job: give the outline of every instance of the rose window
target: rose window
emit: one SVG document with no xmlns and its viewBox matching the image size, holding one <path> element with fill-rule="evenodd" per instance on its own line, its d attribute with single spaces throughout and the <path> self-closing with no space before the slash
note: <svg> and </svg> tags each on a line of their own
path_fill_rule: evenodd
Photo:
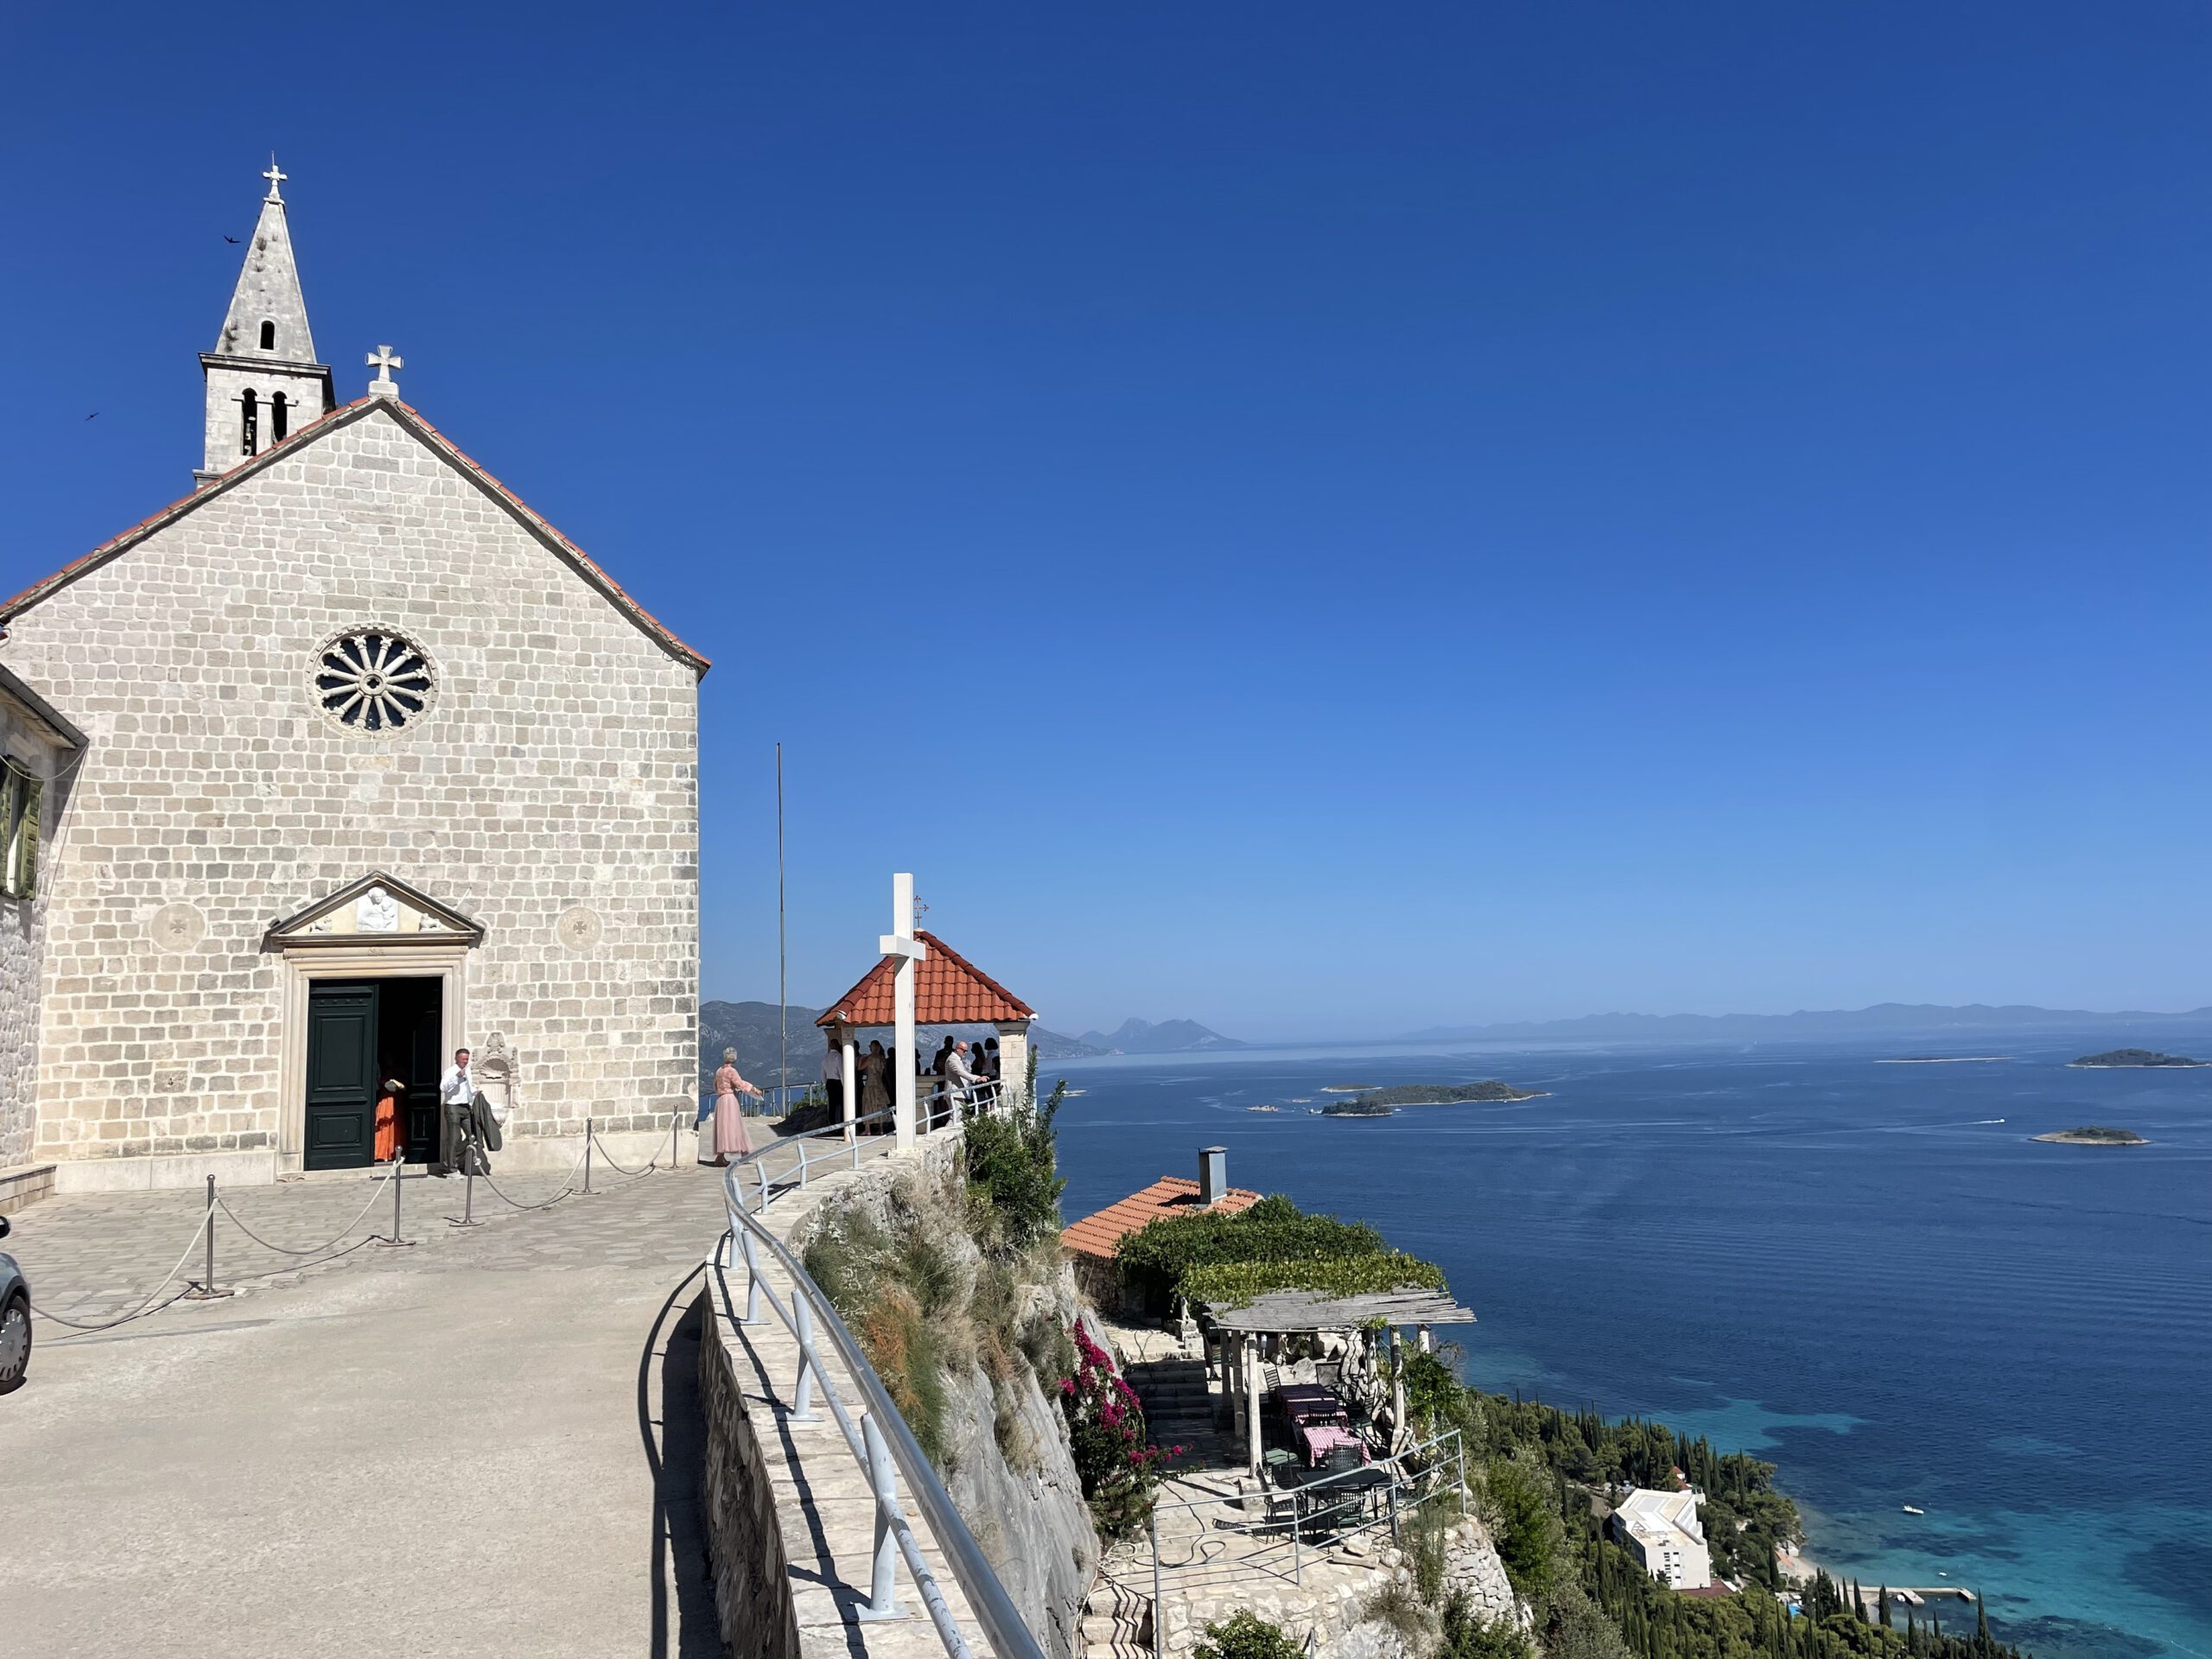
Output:
<svg viewBox="0 0 2212 1659">
<path fill-rule="evenodd" d="M 369 733 L 388 733 L 405 728 L 425 715 L 434 695 L 435 677 L 428 658 L 415 645 L 397 632 L 376 626 L 349 631 L 327 641 L 320 652 L 314 679 L 315 696 L 327 716 L 341 725 Z"/>
</svg>

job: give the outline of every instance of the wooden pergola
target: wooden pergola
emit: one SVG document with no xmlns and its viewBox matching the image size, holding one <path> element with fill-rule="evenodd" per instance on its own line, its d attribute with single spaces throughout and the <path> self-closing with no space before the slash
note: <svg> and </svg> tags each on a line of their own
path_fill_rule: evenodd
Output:
<svg viewBox="0 0 2212 1659">
<path fill-rule="evenodd" d="M 1262 1468 L 1260 1351 L 1263 1339 L 1294 1335 L 1364 1331 L 1379 1321 L 1387 1331 L 1392 1376 L 1392 1436 L 1394 1444 L 1407 1434 L 1403 1374 L 1396 1363 L 1401 1325 L 1414 1326 L 1421 1352 L 1433 1351 L 1433 1328 L 1438 1325 L 1473 1324 L 1477 1316 L 1442 1290 L 1408 1286 L 1349 1296 L 1306 1290 L 1271 1290 L 1237 1306 L 1202 1304 L 1202 1311 L 1223 1339 L 1223 1391 L 1235 1410 L 1241 1410 L 1249 1472 L 1256 1478 Z"/>
</svg>

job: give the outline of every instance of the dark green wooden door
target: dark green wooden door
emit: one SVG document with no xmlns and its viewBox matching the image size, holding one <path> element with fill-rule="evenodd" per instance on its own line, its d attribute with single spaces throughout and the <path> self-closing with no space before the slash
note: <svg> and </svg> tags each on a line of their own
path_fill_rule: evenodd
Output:
<svg viewBox="0 0 2212 1659">
<path fill-rule="evenodd" d="M 309 1170 L 365 1166 L 373 1161 L 378 992 L 376 982 L 310 982 L 308 1020 L 306 1116 L 303 1165 Z"/>
</svg>

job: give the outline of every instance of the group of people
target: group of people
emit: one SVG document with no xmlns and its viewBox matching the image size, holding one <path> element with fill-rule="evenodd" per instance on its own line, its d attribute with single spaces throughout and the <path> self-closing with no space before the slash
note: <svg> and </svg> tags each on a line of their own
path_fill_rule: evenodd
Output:
<svg viewBox="0 0 2212 1659">
<path fill-rule="evenodd" d="M 918 1076 L 940 1079 L 929 1090 L 929 1099 L 966 1104 L 974 1099 L 978 1088 L 1000 1079 L 999 1045 L 995 1037 L 976 1047 L 949 1035 L 927 1065 L 918 1064 Z M 880 1040 L 871 1040 L 866 1051 L 855 1057 L 859 1095 L 855 1117 L 866 1120 L 889 1112 L 893 1105 L 893 1058 Z M 825 1048 L 819 1079 L 835 1114 L 843 1115 L 844 1077 L 842 1050 L 833 1038 Z"/>
<path fill-rule="evenodd" d="M 726 1167 L 733 1156 L 747 1157 L 754 1150 L 745 1121 L 743 1098 L 762 1099 L 762 1090 L 741 1076 L 734 1048 L 726 1048 L 712 1081 L 713 1105 L 702 1108 L 699 1161 Z M 972 1103 L 980 1090 L 1001 1079 L 999 1041 L 994 1037 L 977 1046 L 948 1035 L 933 1058 L 917 1074 L 937 1079 L 928 1092 L 931 1120 L 945 1109 Z M 879 1120 L 868 1131 L 881 1131 L 880 1117 L 893 1109 L 893 1058 L 879 1039 L 855 1057 L 859 1094 L 855 1118 Z M 819 1077 L 834 1117 L 844 1116 L 844 1077 L 842 1050 L 833 1038 L 825 1049 Z"/>
</svg>

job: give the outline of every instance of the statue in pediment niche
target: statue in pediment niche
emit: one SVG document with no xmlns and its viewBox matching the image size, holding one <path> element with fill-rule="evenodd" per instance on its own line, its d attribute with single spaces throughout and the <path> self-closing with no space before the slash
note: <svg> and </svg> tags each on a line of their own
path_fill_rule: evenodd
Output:
<svg viewBox="0 0 2212 1659">
<path fill-rule="evenodd" d="M 399 906 L 397 899 L 380 886 L 372 887 L 355 900 L 355 920 L 357 932 L 397 932 L 399 920 Z"/>
</svg>

